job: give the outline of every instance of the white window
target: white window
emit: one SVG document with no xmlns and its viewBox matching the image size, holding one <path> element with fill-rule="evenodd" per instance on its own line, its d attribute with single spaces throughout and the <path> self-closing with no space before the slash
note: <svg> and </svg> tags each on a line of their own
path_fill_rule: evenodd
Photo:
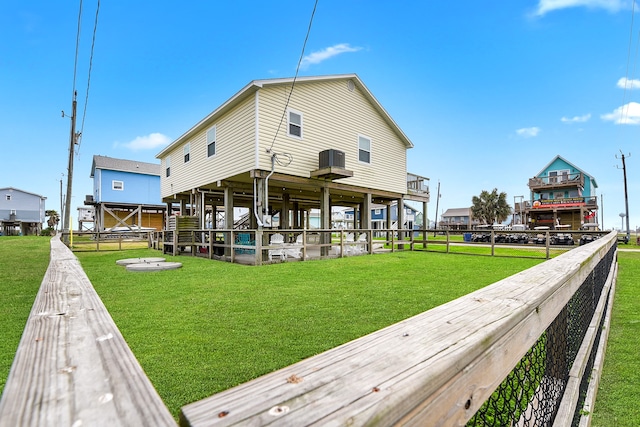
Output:
<svg viewBox="0 0 640 427">
<path fill-rule="evenodd" d="M 171 172 L 170 171 L 170 159 L 171 159 L 170 157 L 166 157 L 165 161 L 165 165 L 166 177 L 170 177 Z"/>
<path fill-rule="evenodd" d="M 358 149 L 359 151 L 358 158 L 360 162 L 370 164 L 371 162 L 371 139 L 367 137 L 363 136 L 359 136 L 358 141 Z"/>
<path fill-rule="evenodd" d="M 186 163 L 190 161 L 190 144 L 188 143 L 184 146 L 183 150 L 184 158 L 184 163 Z"/>
<path fill-rule="evenodd" d="M 124 189 L 124 185 L 123 181 L 113 180 L 112 181 L 112 190 L 119 191 L 123 191 Z"/>
<path fill-rule="evenodd" d="M 11 201 L 11 194 L 6 194 L 6 201 Z"/>
<path fill-rule="evenodd" d="M 381 209 L 377 208 L 374 210 L 374 214 L 376 215 L 380 215 L 381 213 Z"/>
<path fill-rule="evenodd" d="M 207 131 L 206 135 L 207 141 L 207 156 L 210 157 L 214 156 L 216 153 L 216 126 L 213 127 Z"/>
<path fill-rule="evenodd" d="M 303 122 L 302 113 L 297 112 L 290 110 L 288 112 L 288 135 L 293 136 L 298 138 L 302 138 L 303 134 L 302 133 L 302 124 Z"/>
</svg>

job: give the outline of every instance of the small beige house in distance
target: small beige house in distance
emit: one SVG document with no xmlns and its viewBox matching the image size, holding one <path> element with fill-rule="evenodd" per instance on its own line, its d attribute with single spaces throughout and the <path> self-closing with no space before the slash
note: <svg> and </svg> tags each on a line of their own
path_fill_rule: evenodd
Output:
<svg viewBox="0 0 640 427">
<path fill-rule="evenodd" d="M 321 209 L 320 227 L 324 229 L 331 229 L 331 206 L 354 206 L 360 213 L 357 228 L 369 229 L 371 204 L 389 204 L 406 200 L 423 201 L 425 208 L 429 199 L 428 178 L 407 173 L 406 151 L 414 145 L 371 93 L 356 74 L 323 76 L 259 80 L 254 80 L 155 156 L 162 161 L 161 194 L 163 202 L 169 204 L 180 203 L 182 215 L 198 216 L 203 229 L 207 214 L 223 211 L 227 220 L 224 228 L 233 229 L 233 207 L 250 208 L 252 228 L 270 228 L 274 217 L 278 217 L 277 227 L 281 229 L 303 229 L 310 209 Z"/>
</svg>

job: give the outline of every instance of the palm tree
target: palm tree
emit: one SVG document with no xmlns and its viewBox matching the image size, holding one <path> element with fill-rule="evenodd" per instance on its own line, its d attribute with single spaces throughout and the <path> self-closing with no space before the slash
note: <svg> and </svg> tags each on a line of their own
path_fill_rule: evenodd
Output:
<svg viewBox="0 0 640 427">
<path fill-rule="evenodd" d="M 497 188 L 494 188 L 492 192 L 490 192 L 483 190 L 479 196 L 473 196 L 471 210 L 474 217 L 486 224 L 500 223 L 507 219 L 512 214 L 512 208 L 507 203 L 506 198 L 507 196 L 505 192 L 498 193 Z"/>
<path fill-rule="evenodd" d="M 44 215 L 49 217 L 48 221 L 47 219 L 47 224 L 50 229 L 55 230 L 60 220 L 59 214 L 54 210 L 46 210 Z"/>
</svg>

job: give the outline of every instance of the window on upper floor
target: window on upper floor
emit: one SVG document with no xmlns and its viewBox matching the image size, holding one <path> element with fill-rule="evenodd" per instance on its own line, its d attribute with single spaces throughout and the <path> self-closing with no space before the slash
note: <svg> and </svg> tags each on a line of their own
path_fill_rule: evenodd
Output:
<svg viewBox="0 0 640 427">
<path fill-rule="evenodd" d="M 124 189 L 124 185 L 123 181 L 116 180 L 112 180 L 112 190 L 119 191 L 123 191 Z"/>
<path fill-rule="evenodd" d="M 170 169 L 170 157 L 166 157 L 165 162 L 165 169 L 166 177 L 170 177 L 171 172 Z"/>
<path fill-rule="evenodd" d="M 293 137 L 302 138 L 303 134 L 302 135 L 303 118 L 302 113 L 291 110 L 288 110 L 288 135 Z"/>
<path fill-rule="evenodd" d="M 564 182 L 569 180 L 569 175 L 570 171 L 568 170 L 555 170 L 553 171 L 549 171 L 548 175 L 549 177 L 549 183 L 555 183 Z"/>
<path fill-rule="evenodd" d="M 190 144 L 188 143 L 184 145 L 183 151 L 184 159 L 184 163 L 186 163 L 190 161 Z"/>
<path fill-rule="evenodd" d="M 359 150 L 358 158 L 360 162 L 370 164 L 371 162 L 371 139 L 367 137 L 360 135 L 358 138 L 358 152 Z"/>
<path fill-rule="evenodd" d="M 6 201 L 11 201 L 11 194 L 6 194 L 6 195 L 5 197 Z"/>
<path fill-rule="evenodd" d="M 211 127 L 206 133 L 207 147 L 207 156 L 210 157 L 214 156 L 216 153 L 216 126 Z"/>
<path fill-rule="evenodd" d="M 374 211 L 375 215 L 380 215 L 381 213 L 381 209 L 377 208 Z"/>
</svg>

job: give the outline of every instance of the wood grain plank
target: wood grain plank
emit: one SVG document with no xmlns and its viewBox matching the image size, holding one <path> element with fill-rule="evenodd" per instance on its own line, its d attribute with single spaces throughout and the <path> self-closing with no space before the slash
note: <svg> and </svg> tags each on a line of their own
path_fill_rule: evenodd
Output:
<svg viewBox="0 0 640 427">
<path fill-rule="evenodd" d="M 77 259 L 57 236 L 51 239 L 50 263 L 26 324 L 0 403 L 0 426 L 131 426 L 176 426 L 175 421 L 150 382 L 95 291 Z"/>
<path fill-rule="evenodd" d="M 396 425 L 435 426 L 464 425 L 550 324 L 593 269 L 615 243 L 615 232 L 607 237 L 574 250 L 451 302 L 321 354 L 182 408 L 181 426 L 345 425 Z"/>
</svg>

